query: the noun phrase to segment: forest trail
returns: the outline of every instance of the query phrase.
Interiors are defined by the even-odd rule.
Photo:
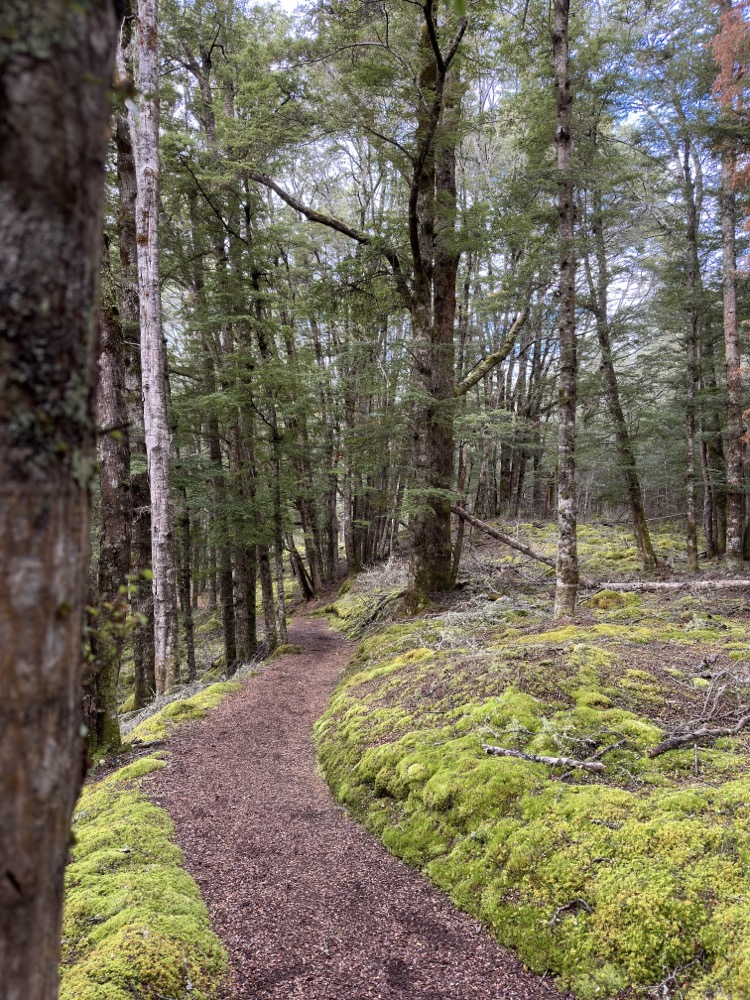
[[[299,616],[293,623],[289,640],[302,646],[303,654],[280,657],[202,721],[174,734],[169,765],[150,785],[150,796],[172,814],[186,866],[198,882],[217,931],[230,954],[232,997],[241,1000],[359,1000],[363,998],[407,998],[417,1000],[522,1000],[560,996],[550,984],[524,971],[516,957],[498,946],[487,932],[417,873],[392,856],[336,805],[317,769],[311,729],[323,711],[352,648],[320,620]]]

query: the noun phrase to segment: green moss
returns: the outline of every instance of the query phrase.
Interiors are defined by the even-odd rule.
[[[144,795],[139,784],[144,777],[165,765],[163,760],[151,756],[137,761],[83,791],[74,819],[75,844],[67,871],[62,939],[61,1000],[132,1000],[132,996],[216,998],[226,967],[226,955],[214,934],[196,882],[180,867],[181,853],[172,840],[172,823],[165,811],[154,806]]]
[[[629,987],[651,987],[676,968],[687,969],[681,987],[687,999],[746,996],[750,980],[750,817],[750,776],[711,789],[694,780],[693,748],[650,759],[647,753],[664,735],[653,718],[666,704],[664,684],[682,681],[684,672],[674,669],[658,676],[643,668],[643,645],[653,641],[701,644],[709,633],[735,642],[731,629],[708,628],[692,614],[685,626],[620,594],[591,609],[604,616],[637,611],[640,621],[602,621],[536,631],[532,620],[525,630],[497,629],[486,659],[469,660],[485,664],[484,674],[466,672],[460,625],[450,616],[394,624],[364,641],[315,732],[321,765],[334,792],[394,853],[422,869],[461,906],[489,924],[500,941],[514,948],[531,969],[551,972],[582,1000],[613,996]],[[482,754],[482,741],[535,754],[581,756],[612,746],[600,759],[606,771],[594,776],[578,771],[562,782],[563,768]],[[742,774],[742,747],[731,742],[699,751],[704,772],[727,778]],[[627,649],[632,649],[638,665],[627,664]]]
[[[300,645],[291,643],[283,643],[276,647],[268,659],[272,660],[278,657],[286,655],[298,655],[302,653],[302,648]]]
[[[228,681],[211,685],[191,698],[171,702],[135,727],[129,735],[131,741],[147,743],[167,736],[175,726],[187,721],[203,718],[210,709],[214,708],[229,694],[241,688],[241,682]]]
[[[122,714],[134,711],[135,707],[135,693],[131,693],[126,699],[119,707],[119,713]]]

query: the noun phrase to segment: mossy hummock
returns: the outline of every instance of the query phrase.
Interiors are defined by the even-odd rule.
[[[497,608],[457,613],[397,623],[363,642],[316,730],[320,762],[337,799],[353,811],[396,855],[421,868],[464,909],[487,921],[501,942],[514,948],[530,969],[553,974],[583,1000],[612,996],[628,987],[652,987],[674,972],[686,1000],[750,997],[750,790],[745,740],[723,740],[698,750],[700,776],[696,777],[693,747],[652,759],[646,754],[663,736],[665,721],[677,696],[694,708],[703,696],[694,686],[688,665],[718,646],[728,652],[745,644],[745,630],[717,615],[700,617],[696,606],[682,619],[680,605],[665,610],[636,596],[609,592],[588,603],[596,620],[549,629],[539,609]],[[482,750],[483,741],[532,754],[585,757],[598,750],[606,771],[598,776],[516,759],[487,757]],[[366,602],[355,584],[347,598]],[[675,665],[664,668],[657,660],[669,653]]]
[[[152,756],[138,760],[83,791],[74,819],[74,843],[67,871],[62,943],[61,1000],[130,1000],[134,997],[193,997],[200,1000],[216,997],[227,965],[225,953],[213,931],[198,886],[181,865],[182,855],[172,840],[172,823],[166,812],[151,803],[140,788],[144,777],[165,766],[163,758]]]
[[[148,776],[166,766],[163,754],[157,753],[133,762],[83,790],[73,820],[73,846],[66,874],[62,940],[61,1000],[130,1000],[134,998],[188,997],[205,1000],[218,996],[227,966],[227,956],[214,932],[197,884],[183,867],[181,850],[172,842],[173,827],[168,813],[148,800],[141,785]],[[238,681],[214,684],[190,698],[171,702],[137,726],[130,734],[130,741],[146,743],[167,737],[177,725],[202,717],[241,685]]]

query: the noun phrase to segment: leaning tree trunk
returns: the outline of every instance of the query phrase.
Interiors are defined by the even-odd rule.
[[[577,514],[576,503],[575,450],[577,380],[577,358],[575,320],[575,274],[574,209],[572,167],[572,102],[568,50],[569,0],[555,0],[554,52],[557,125],[555,140],[557,150],[560,259],[559,300],[559,343],[560,347],[558,473],[558,544],[555,617],[570,615],[574,611],[579,578],[576,531]]]
[[[136,158],[138,189],[136,218],[141,326],[141,357],[144,403],[144,421],[150,488],[153,586],[155,630],[155,672],[157,693],[169,692],[179,677],[178,621],[169,428],[167,414],[167,368],[166,347],[162,331],[161,296],[158,253],[159,191],[158,14],[158,0],[138,0],[138,30],[137,37],[139,112],[137,125]]]
[[[58,994],[58,965],[64,870],[69,846],[71,816],[85,768],[80,709],[83,621],[89,559],[89,488],[93,466],[94,389],[96,379],[95,312],[101,242],[104,173],[110,105],[108,96],[116,34],[115,3],[104,0],[75,5],[64,0],[48,0],[32,22],[25,3],[0,4],[0,646],[0,675],[4,679],[0,731],[0,989],[5,1000],[54,1000]]]
[[[634,534],[642,569],[647,572],[656,570],[657,562],[646,519],[640,482],[636,466],[635,454],[622,407],[614,363],[610,333],[608,292],[610,281],[604,235],[601,193],[595,189],[592,197],[594,213],[592,224],[597,264],[597,279],[595,291],[595,324],[600,349],[605,398],[615,432],[615,444],[621,472],[625,481]]]

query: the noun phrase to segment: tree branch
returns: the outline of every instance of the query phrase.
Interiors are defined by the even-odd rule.
[[[459,383],[454,387],[453,394],[457,397],[464,395],[488,374],[495,367],[503,362],[508,356],[515,345],[518,334],[528,319],[529,311],[527,307],[516,317],[501,346],[497,351],[491,354],[478,365]]]
[[[602,772],[606,769],[603,764],[591,761],[583,761],[567,757],[552,757],[525,753],[499,747],[493,745],[483,744],[482,749],[490,755],[510,757],[536,763],[542,763],[551,766],[564,766],[570,768],[576,768],[594,772]]]
[[[248,170],[247,175],[251,180],[262,185],[277,194],[279,198],[310,221],[323,225],[348,237],[363,246],[372,246],[375,242],[373,237],[332,216],[317,211],[306,205],[283,188],[269,176],[254,170]],[[398,254],[388,247],[379,247],[378,250],[390,265],[400,294],[408,306],[411,300],[411,293],[402,270]]]

